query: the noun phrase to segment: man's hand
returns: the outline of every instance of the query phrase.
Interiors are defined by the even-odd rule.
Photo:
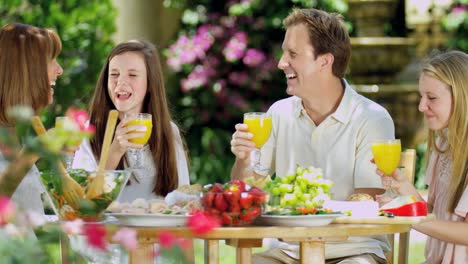
[[[232,153],[237,157],[231,171],[231,179],[242,179],[252,176],[252,172],[245,169],[250,165],[250,155],[251,151],[255,149],[255,145],[252,140],[253,134],[247,131],[247,124],[238,124],[235,126],[236,130],[232,136],[231,145],[231,149]]]
[[[247,131],[247,124],[235,124],[236,131],[233,133],[231,143],[231,150],[238,160],[241,161],[247,162],[250,157],[250,152],[255,149],[255,145],[252,140],[253,134]]]

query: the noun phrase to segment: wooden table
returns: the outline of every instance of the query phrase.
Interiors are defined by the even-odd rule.
[[[331,225],[316,227],[280,227],[262,226],[240,227],[224,227],[215,229],[206,235],[198,236],[193,235],[188,228],[184,227],[171,228],[151,227],[133,227],[137,232],[139,244],[139,248],[133,252],[131,252],[129,257],[130,263],[152,263],[152,259],[148,258],[153,249],[153,244],[157,242],[157,234],[162,231],[170,231],[177,235],[189,238],[197,238],[205,240],[205,263],[212,264],[218,263],[218,254],[219,240],[226,240],[226,244],[236,247],[236,251],[237,263],[252,263],[251,259],[252,255],[251,247],[262,247],[262,238],[279,238],[289,242],[299,242],[300,246],[300,263],[325,263],[325,241],[344,241],[350,236],[364,236],[380,234],[390,234],[406,232],[411,229],[411,224],[329,224]],[[112,236],[112,231],[108,236]]]

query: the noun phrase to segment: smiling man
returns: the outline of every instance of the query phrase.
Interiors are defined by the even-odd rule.
[[[331,192],[335,200],[342,200],[354,193],[366,193],[373,196],[382,192],[380,180],[375,174],[375,166],[370,162],[372,158],[371,143],[377,140],[394,138],[394,124],[388,112],[381,106],[356,93],[348,84],[344,78],[351,52],[350,38],[340,15],[327,13],[316,9],[294,9],[283,22],[286,32],[282,47],[283,53],[277,67],[283,71],[287,80],[287,94],[292,95],[273,104],[267,112],[272,116],[273,126],[270,137],[261,150],[261,164],[270,170],[252,172],[247,169],[250,164],[250,153],[255,147],[245,124],[237,124],[231,143],[231,149],[237,158],[231,172],[232,179],[242,179],[249,176],[264,177],[269,174],[281,177],[294,173],[297,165],[305,167],[312,166],[322,168],[326,177],[334,182]],[[326,244],[327,263],[386,263],[382,248],[388,246],[384,239],[355,237],[344,243]],[[297,246],[282,243],[276,248],[255,256],[254,263],[297,263]]]

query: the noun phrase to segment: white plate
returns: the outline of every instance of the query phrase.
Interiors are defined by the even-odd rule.
[[[275,226],[284,226],[303,227],[324,226],[330,224],[335,218],[343,216],[343,214],[321,214],[319,215],[299,215],[295,216],[277,215],[261,215],[259,219],[261,224]]]
[[[181,215],[159,214],[140,214],[118,213],[107,213],[105,215],[114,217],[118,219],[119,225],[130,226],[136,226],[159,227],[167,227],[184,226],[188,217],[187,215]]]

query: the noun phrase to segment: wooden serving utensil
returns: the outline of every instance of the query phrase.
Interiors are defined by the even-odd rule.
[[[103,187],[104,185],[104,172],[108,157],[109,150],[113,136],[117,121],[118,115],[118,110],[111,110],[109,113],[103,142],[101,152],[99,163],[96,176],[91,183],[88,189],[86,194],[86,198],[91,199],[96,197],[104,193]]]
[[[64,165],[61,161],[58,161],[56,165],[57,165],[58,171],[62,181],[62,192],[64,197],[68,204],[69,204],[75,209],[79,209],[79,203],[80,199],[83,199],[85,194],[83,189],[80,184],[77,183],[68,173]],[[33,128],[38,136],[42,135],[47,133],[45,128],[42,122],[38,116],[34,116],[32,119],[32,124]]]

